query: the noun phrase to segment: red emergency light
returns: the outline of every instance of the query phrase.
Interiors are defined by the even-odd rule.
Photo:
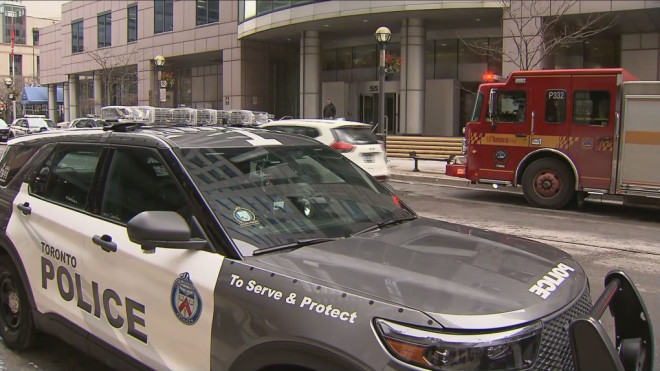
[[[488,72],[482,75],[482,79],[486,82],[491,82],[498,81],[500,80],[500,76],[495,74],[491,72]]]

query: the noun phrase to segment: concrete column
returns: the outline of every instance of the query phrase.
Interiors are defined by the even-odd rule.
[[[320,78],[320,39],[318,31],[303,31],[301,35],[300,54],[300,118],[321,118]]]
[[[94,73],[93,82],[94,107],[94,112],[97,116],[101,114],[102,100],[103,86],[101,77],[99,73]]]
[[[69,111],[69,84],[68,79],[63,85],[63,121],[71,121]]]
[[[57,84],[48,84],[48,117],[56,123],[58,122],[57,115],[57,94],[56,96]]]
[[[423,134],[424,128],[424,104],[425,82],[425,30],[422,19],[414,18],[403,20],[401,43],[402,58],[400,99],[401,97],[401,120],[400,125],[402,134]]]
[[[74,74],[69,75],[69,111],[70,119],[72,120],[78,117],[78,106],[77,108],[78,100],[78,90],[77,88],[78,76]]]

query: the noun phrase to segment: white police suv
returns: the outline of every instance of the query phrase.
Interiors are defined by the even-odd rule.
[[[20,350],[32,346],[39,331],[51,333],[118,369],[233,370],[379,370],[432,369],[436,370],[601,369],[602,365],[651,370],[654,339],[646,310],[638,292],[624,273],[615,270],[607,276],[605,292],[592,308],[588,282],[582,267],[564,252],[542,244],[492,232],[419,217],[380,182],[339,153],[313,139],[271,131],[210,126],[160,127],[118,122],[104,129],[55,131],[11,139],[0,162],[0,333],[7,347]],[[597,319],[609,305],[617,325],[616,344],[612,344]]]

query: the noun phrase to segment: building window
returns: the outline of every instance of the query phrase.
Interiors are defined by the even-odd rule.
[[[98,43],[97,47],[102,48],[111,46],[111,12],[103,13],[97,16],[97,27]]]
[[[137,23],[138,11],[137,4],[127,7],[127,42],[133,42],[137,41]]]
[[[173,0],[154,0],[154,34],[168,32],[173,30]]]
[[[33,40],[33,44],[34,46],[38,46],[39,44],[39,29],[35,28],[32,29]]]
[[[201,25],[218,22],[219,20],[219,0],[197,0],[196,11],[196,25]]]
[[[12,36],[13,34],[14,44],[25,45],[26,43],[26,28],[25,11],[24,7],[10,6],[12,5],[5,4],[3,6],[4,12],[3,16],[4,42],[8,44],[12,42]]]
[[[9,54],[9,74],[13,76],[21,76],[22,74],[22,55],[14,54],[13,56],[14,58],[12,63],[12,54]]]
[[[84,42],[83,33],[83,21],[79,20],[71,24],[72,54],[84,52],[83,44]]]

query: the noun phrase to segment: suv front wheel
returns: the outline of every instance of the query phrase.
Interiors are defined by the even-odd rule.
[[[31,306],[19,275],[9,257],[5,255],[0,257],[0,335],[8,348],[15,350],[23,350],[28,348],[34,344],[37,331],[32,316]]]

